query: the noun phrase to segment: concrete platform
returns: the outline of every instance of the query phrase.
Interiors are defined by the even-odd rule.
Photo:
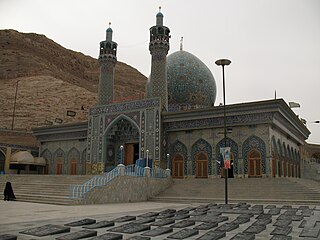
[[[212,203],[177,203],[155,202],[124,203],[118,204],[93,205],[75,206],[65,206],[9,201],[0,201],[0,239],[3,234],[18,236],[18,239],[54,239],[62,237],[67,234],[74,233],[85,229],[81,226],[75,227],[70,227],[70,233],[62,233],[41,237],[25,234],[20,232],[43,226],[49,224],[63,226],[68,223],[88,218],[98,221],[112,221],[120,217],[129,216],[135,216],[137,220],[143,218],[138,215],[153,212],[158,213],[164,210],[171,209],[176,210],[187,209],[189,217],[185,219],[175,220],[175,224],[187,220],[195,219],[195,224],[181,228],[170,226],[174,224],[169,224],[164,227],[172,227],[172,231],[158,236],[149,237],[154,240],[165,239],[171,235],[181,231],[182,239],[197,239],[212,231],[231,228],[222,239],[233,239],[237,234],[248,237],[243,239],[252,239],[252,236],[242,234],[260,218],[270,218],[269,223],[266,223],[265,228],[262,232],[254,234],[255,239],[272,239],[275,233],[281,235],[276,235],[276,239],[319,239],[320,223],[320,205],[294,205],[260,204],[264,214],[259,214],[253,210],[259,208],[257,204],[243,203],[225,205],[220,202]],[[217,226],[207,230],[200,230],[195,234],[189,237],[183,237],[183,234],[188,233],[194,228],[202,224],[200,220],[199,216],[212,216],[213,213],[218,216],[227,217],[229,220],[219,222]],[[128,233],[108,231],[114,227],[122,226],[129,223],[133,223],[134,219],[126,222],[115,222],[114,226],[95,229],[97,236],[108,233],[122,235],[122,239],[129,239],[134,236],[141,236],[149,230],[145,230],[135,233]],[[231,226],[237,218],[244,216],[246,211],[250,211],[254,214],[247,221],[243,221],[237,226]],[[172,214],[168,215],[164,214],[154,221],[157,222],[166,218],[172,218]],[[287,228],[276,229],[278,224],[286,226],[286,222],[290,222]],[[143,225],[150,225],[151,230],[156,228],[152,221]],[[269,210],[272,215],[268,214]]]

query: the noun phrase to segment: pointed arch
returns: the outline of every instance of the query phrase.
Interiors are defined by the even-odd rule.
[[[271,152],[272,160],[271,165],[272,173],[272,177],[274,177],[278,174],[276,173],[280,170],[277,171],[277,166],[279,166],[278,161],[279,163],[278,155],[279,157],[279,152],[277,148],[277,144],[274,136],[272,136],[271,141]]]
[[[138,130],[140,134],[140,126],[134,121],[129,117],[124,114],[121,114],[114,119],[107,125],[105,130],[103,134],[105,135],[108,131],[122,119],[124,119],[128,121],[132,124],[133,124]]]
[[[239,172],[238,155],[238,144],[232,139],[228,137],[227,136],[226,143],[228,144],[226,145],[231,147],[231,153],[233,156],[233,170],[235,174],[238,174]],[[220,140],[216,146],[216,158],[217,162],[216,167],[216,173],[217,175],[220,174],[220,166],[219,162],[223,161],[222,160],[222,156],[220,153],[220,149],[221,147],[225,147],[225,142],[223,138],[221,141]]]
[[[86,164],[87,148],[85,148],[82,152],[81,156],[81,160],[79,164],[78,173],[79,174],[84,174],[85,176],[86,172]]]
[[[177,155],[178,157],[180,156],[182,157],[183,165],[183,171],[184,175],[187,175],[187,147],[181,141],[177,140],[170,146],[169,155],[169,166],[172,172],[173,168],[173,167],[172,163],[174,159],[176,159]]]
[[[54,153],[53,158],[53,162],[54,164],[53,169],[55,173],[55,174],[59,175],[64,173],[63,169],[65,161],[65,152],[60,148],[58,148]]]
[[[80,162],[80,154],[79,150],[74,147],[73,147],[68,151],[67,158],[67,166],[68,170],[67,172],[71,175],[76,175],[78,173],[77,170],[78,166]]]
[[[262,174],[265,174],[266,172],[266,145],[264,141],[260,138],[257,136],[253,135],[249,137],[244,141],[242,149],[242,155],[244,160],[244,164],[245,174],[248,174],[248,153],[252,150],[254,149],[260,152],[261,153],[262,169]]]
[[[1,148],[0,150],[0,171],[4,171],[5,169],[5,164],[6,156],[4,152],[4,150],[3,152]]]
[[[191,151],[192,169],[192,175],[196,175],[196,158],[199,153],[202,152],[207,154],[208,164],[208,171],[209,175],[212,175],[212,148],[210,144],[205,140],[201,138],[195,142],[192,146]]]

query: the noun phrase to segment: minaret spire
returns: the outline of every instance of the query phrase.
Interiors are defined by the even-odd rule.
[[[167,80],[167,74],[166,57],[168,53],[169,49],[169,44],[170,32],[169,28],[163,25],[163,15],[160,11],[162,7],[159,7],[159,11],[156,17],[156,25],[150,28],[150,37],[149,50],[152,58],[151,63],[151,68],[150,81],[147,87],[147,91],[148,95],[147,97],[160,97],[163,110],[168,110],[168,103]]]
[[[180,42],[180,51],[184,50],[183,49],[183,37],[181,37]]]
[[[110,26],[112,22],[109,22],[109,26],[106,32],[106,40],[101,42],[100,43],[100,52],[98,60],[99,60],[100,71],[99,82],[99,86],[98,105],[106,105],[112,103],[114,98],[114,77],[115,65],[117,61],[116,52],[117,54],[117,43],[112,41],[112,37],[113,31]]]

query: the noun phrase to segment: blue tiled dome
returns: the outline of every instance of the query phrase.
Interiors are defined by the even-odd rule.
[[[169,111],[177,111],[185,109],[201,108],[206,107],[213,106],[216,98],[216,85],[214,77],[209,69],[200,59],[188,52],[180,50],[171,54],[167,58],[167,70],[168,92],[168,99]]]

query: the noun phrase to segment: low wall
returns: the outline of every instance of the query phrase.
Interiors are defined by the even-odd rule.
[[[84,198],[82,203],[85,204],[117,203],[145,201],[154,196],[155,196],[169,187],[173,183],[172,178],[156,178],[144,177],[122,176],[118,176],[105,186],[96,187],[95,189],[87,193]]]
[[[301,170],[302,174],[302,178],[310,179],[318,181],[320,181],[320,164],[315,162],[304,162],[303,166]]]

